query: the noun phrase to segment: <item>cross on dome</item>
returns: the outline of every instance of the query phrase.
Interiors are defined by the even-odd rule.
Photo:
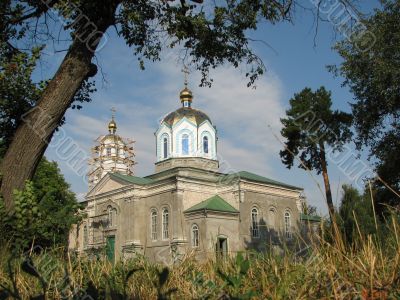
[[[182,70],[181,70],[184,74],[184,83],[185,87],[184,88],[180,93],[180,99],[183,106],[183,107],[190,108],[191,108],[191,105],[193,97],[192,93],[188,88],[188,74],[190,73],[189,70],[185,64]]]
[[[184,82],[185,88],[187,88],[188,82],[188,76],[190,73],[190,72],[186,65],[185,64],[182,70],[181,70],[184,74]]]

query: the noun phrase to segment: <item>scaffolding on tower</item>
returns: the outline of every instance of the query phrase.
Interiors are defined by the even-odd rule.
[[[87,175],[88,177],[89,188],[91,188],[97,184],[107,173],[119,173],[125,175],[134,175],[134,165],[136,164],[134,147],[135,141],[129,138],[124,138],[114,133],[112,133],[101,136],[95,140],[95,146],[91,148],[91,157],[89,160],[90,169]]]

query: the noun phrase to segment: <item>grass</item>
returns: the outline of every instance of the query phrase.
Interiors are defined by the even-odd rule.
[[[384,238],[380,239],[375,236],[363,236],[360,232],[358,241],[348,247],[344,244],[339,233],[329,243],[323,238],[319,238],[309,243],[307,251],[300,256],[288,251],[283,255],[244,253],[217,264],[212,260],[197,262],[192,255],[186,256],[180,264],[169,268],[151,263],[142,257],[112,265],[104,260],[91,260],[65,255],[61,249],[53,249],[31,255],[32,261],[21,256],[15,257],[9,247],[0,248],[0,299],[14,298],[27,299],[33,296],[44,296],[48,299],[92,299],[128,299],[310,299],[400,299],[400,238],[398,222],[393,218],[388,223]]]

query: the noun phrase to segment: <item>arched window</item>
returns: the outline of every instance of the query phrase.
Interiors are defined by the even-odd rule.
[[[162,219],[163,235],[163,239],[168,239],[169,237],[169,214],[168,209],[165,208],[163,211],[162,215]]]
[[[274,208],[270,208],[268,218],[269,230],[274,229],[275,229],[276,225],[275,213],[275,209]]]
[[[252,237],[254,238],[258,238],[259,236],[259,227],[258,212],[257,208],[253,208],[251,212],[252,230]]]
[[[167,137],[164,137],[163,140],[163,157],[164,159],[168,157],[168,141]]]
[[[151,213],[151,236],[152,240],[157,240],[157,212],[156,210],[152,210]]]
[[[83,232],[83,244],[85,248],[88,244],[88,230],[87,225],[84,225]]]
[[[108,147],[106,149],[106,154],[107,156],[111,156],[111,149],[112,148]]]
[[[209,152],[209,141],[207,136],[204,136],[203,139],[203,152],[206,154],[210,153]]]
[[[184,155],[188,155],[189,153],[189,136],[187,134],[183,134],[182,137],[182,154]]]
[[[192,226],[192,231],[191,229],[192,236],[190,237],[192,237],[191,241],[192,247],[199,247],[199,229],[198,225],[194,224]]]
[[[290,212],[286,211],[284,215],[285,234],[286,238],[290,238],[292,237],[291,228]]]

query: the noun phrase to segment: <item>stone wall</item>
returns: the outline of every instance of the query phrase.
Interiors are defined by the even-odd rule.
[[[215,257],[215,245],[218,237],[226,237],[228,242],[228,253],[233,254],[239,251],[254,249],[264,251],[271,245],[276,245],[285,240],[284,229],[284,211],[290,212],[291,225],[290,229],[294,234],[298,229],[298,225],[300,218],[296,203],[299,196],[299,191],[244,180],[234,181],[225,185],[218,184],[218,179],[221,174],[209,171],[190,168],[179,168],[163,174],[148,176],[155,181],[149,184],[143,185],[115,182],[110,178],[99,183],[89,195],[87,208],[90,218],[84,222],[107,218],[107,207],[111,206],[117,208],[117,216],[113,226],[93,229],[93,236],[102,234],[104,247],[106,235],[115,235],[115,259],[119,259],[133,257],[138,253],[145,255],[151,260],[166,263],[171,263],[176,255],[193,252],[198,258]],[[238,210],[240,214],[209,212],[185,214],[183,211],[217,194]],[[251,211],[255,206],[258,210],[259,218],[260,237],[251,237]],[[193,248],[191,244],[191,229],[193,222],[199,226],[200,234],[200,244],[198,248]],[[168,208],[169,216],[169,226],[168,239],[163,239],[162,232],[162,213],[164,208]],[[71,233],[70,248],[83,252],[82,241],[82,229],[78,235]],[[153,208],[157,213],[157,240],[152,241],[151,232],[151,212]],[[95,245],[91,242],[90,248]]]

